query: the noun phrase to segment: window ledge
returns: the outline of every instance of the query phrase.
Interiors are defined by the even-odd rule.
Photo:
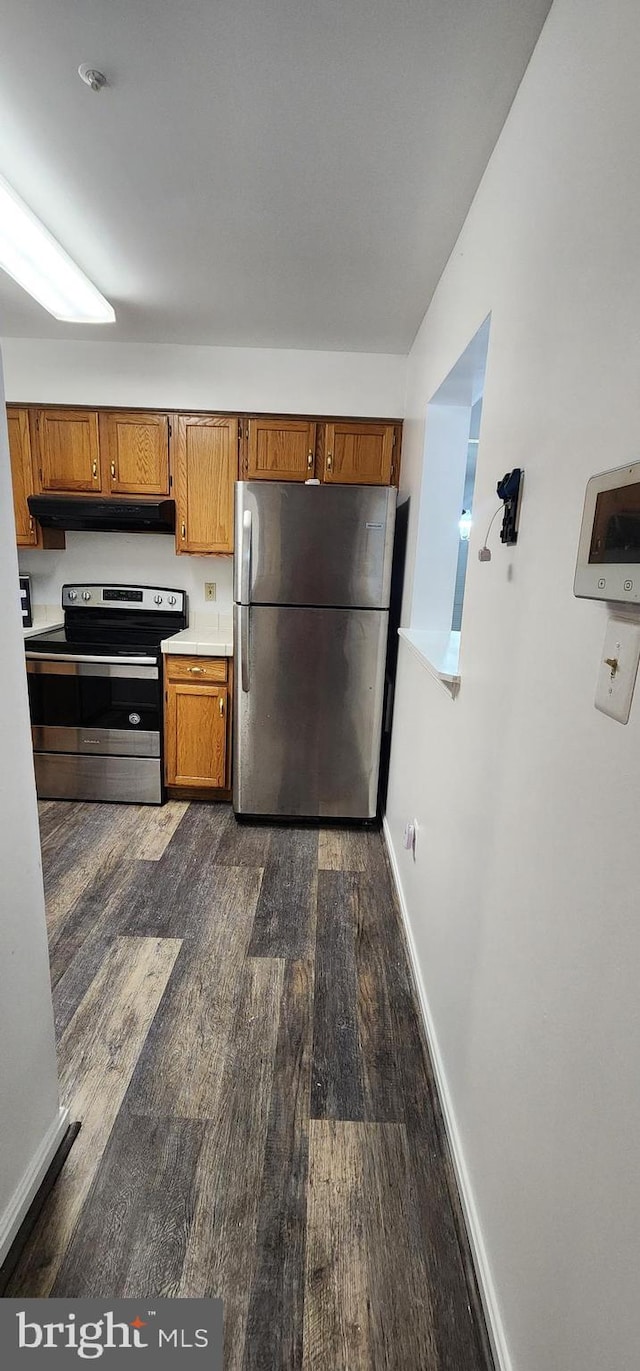
[[[410,628],[399,628],[399,635],[428,672],[440,683],[453,700],[458,693],[461,682],[459,669],[460,632],[441,632],[434,630],[421,630]]]

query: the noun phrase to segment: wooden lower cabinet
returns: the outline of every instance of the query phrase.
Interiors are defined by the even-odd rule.
[[[229,789],[230,736],[228,666],[226,659],[174,657],[165,658],[165,738],[166,782],[169,787],[215,791]]]

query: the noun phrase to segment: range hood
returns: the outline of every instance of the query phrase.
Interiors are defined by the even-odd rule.
[[[34,495],[28,497],[29,511],[39,522],[43,528],[80,531],[164,532],[171,533],[175,530],[175,501],[170,499],[146,497],[102,498],[98,496]]]

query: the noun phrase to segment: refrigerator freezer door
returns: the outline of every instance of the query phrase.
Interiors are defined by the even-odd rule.
[[[397,490],[390,487],[308,485],[291,482],[256,482],[236,483],[236,555],[234,601],[265,604],[384,608],[388,606]]]
[[[233,787],[234,808],[238,814],[365,819],[376,814],[385,653],[389,613],[381,611],[235,605],[235,642],[246,644],[245,670],[235,670],[234,776]]]

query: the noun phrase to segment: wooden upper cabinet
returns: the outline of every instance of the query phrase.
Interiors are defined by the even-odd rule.
[[[98,415],[96,411],[66,409],[57,411],[42,409],[37,412],[38,459],[41,476],[41,489],[46,492],[102,492],[102,483],[98,423]]]
[[[113,493],[169,495],[169,420],[167,414],[154,413],[104,412],[99,415],[99,434],[105,486]]]
[[[7,416],[14,510],[18,546],[37,546],[39,541],[38,527],[30,513],[27,502],[28,496],[35,493],[35,485],[28,409],[21,408],[7,409]]]
[[[246,422],[246,479],[261,479],[303,481],[313,477],[315,464],[316,424],[303,419],[280,419],[276,417],[252,417]]]
[[[321,445],[322,453],[321,472],[324,482],[337,483],[389,485],[392,480],[395,432],[394,424],[337,421],[325,423]]]
[[[181,415],[176,417],[172,442],[172,465],[176,506],[176,546],[179,553],[231,553],[233,549],[233,519],[234,483],[238,476],[238,418],[231,416]]]

